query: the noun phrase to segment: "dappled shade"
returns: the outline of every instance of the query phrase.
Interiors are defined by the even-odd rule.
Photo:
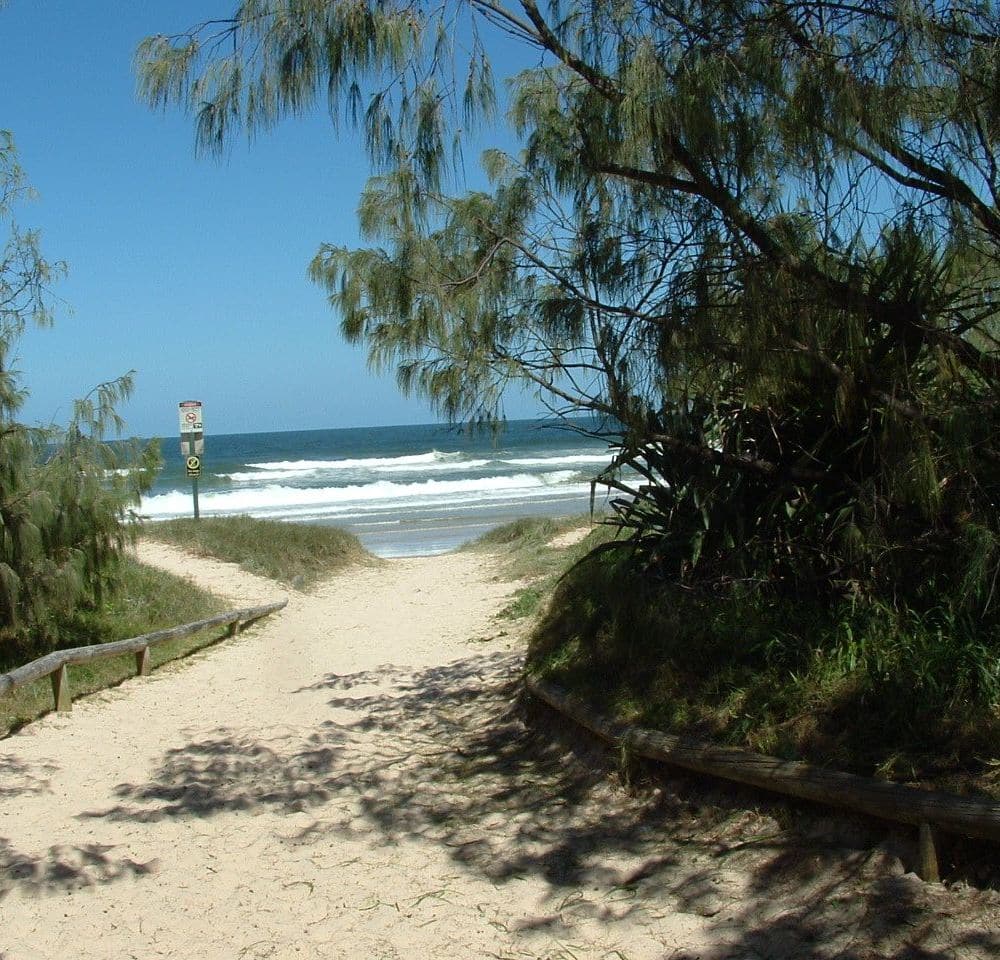
[[[623,794],[601,754],[553,721],[552,715],[521,700],[517,656],[495,653],[418,671],[391,664],[353,674],[331,674],[300,693],[329,690],[331,718],[313,733],[262,740],[226,729],[167,751],[150,781],[119,785],[115,805],[82,815],[149,824],[166,818],[209,817],[268,809],[308,815],[310,821],[285,842],[307,848],[338,836],[363,842],[372,852],[414,842],[447,854],[458,870],[503,885],[534,877],[546,884],[545,904],[522,921],[522,929],[550,929],[568,938],[594,920],[613,936],[616,923],[629,917],[654,937],[658,918],[671,911],[689,916],[720,942],[774,958],[868,957],[876,947],[880,956],[942,958],[962,943],[972,956],[986,956],[995,944],[990,936],[937,916],[936,892],[907,875],[887,847],[870,851],[857,846],[857,834],[830,826],[819,838],[780,827],[769,815],[747,812],[754,795],[714,791],[704,783],[676,780],[632,797]]]

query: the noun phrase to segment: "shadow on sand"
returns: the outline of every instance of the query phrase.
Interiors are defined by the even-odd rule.
[[[551,713],[521,701],[517,656],[476,656],[418,672],[391,665],[350,676],[332,675],[298,694],[329,690],[330,718],[306,737],[294,731],[260,743],[228,729],[168,751],[154,777],[147,783],[119,785],[114,807],[81,815],[144,823],[179,817],[211,817],[226,811],[262,809],[308,813],[315,819],[302,836],[364,835],[370,843],[423,842],[445,851],[460,867],[501,885],[517,877],[534,876],[548,882],[548,913],[521,921],[523,928],[556,925],[570,937],[576,924],[587,919],[613,924],[630,917],[655,936],[657,918],[673,912],[692,914],[716,948],[689,954],[665,949],[666,956],[822,959],[996,957],[1000,942],[974,919],[997,902],[992,894],[958,893],[920,883],[885,849],[854,849],[835,838],[809,840],[753,809],[754,797],[717,791],[707,803],[703,786],[680,779],[628,796],[602,754],[564,729]],[[15,852],[0,846],[0,866],[15,884],[56,885],[52,869],[18,861]],[[95,858],[107,881],[149,868],[126,861],[104,866],[105,851],[76,851]]]
[[[158,866],[156,862],[140,863],[130,858],[115,855],[113,846],[92,843],[79,845],[52,845],[44,856],[29,856],[15,849],[6,839],[0,838],[0,901],[15,888],[29,895],[51,894],[96,885],[107,884],[126,877],[141,877],[155,874]]]
[[[49,777],[58,770],[53,764],[42,763],[30,766],[17,758],[9,755],[0,757],[0,803],[19,796],[45,793],[51,790]]]

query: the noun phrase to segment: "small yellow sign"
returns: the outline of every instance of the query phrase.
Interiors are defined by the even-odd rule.
[[[201,470],[201,461],[200,457],[192,455],[186,458],[187,477],[196,477],[200,476]]]

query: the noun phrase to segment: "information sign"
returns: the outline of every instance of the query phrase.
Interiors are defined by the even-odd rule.
[[[181,433],[199,433],[203,432],[203,428],[202,405],[201,401],[183,401],[179,403],[179,424]]]

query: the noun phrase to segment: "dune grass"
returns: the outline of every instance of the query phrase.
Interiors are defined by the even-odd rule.
[[[69,619],[59,625],[57,650],[124,639],[206,618],[232,608],[232,604],[167,573],[144,565],[126,556],[121,562],[119,587],[98,610],[79,610]],[[0,697],[0,737],[53,710],[51,683],[45,678]],[[74,697],[114,686],[135,675],[135,655],[128,654],[69,667],[70,688]],[[150,649],[153,668],[214,643],[226,636],[226,628],[214,628],[190,636],[163,642]],[[7,670],[49,651],[34,651],[31,655],[18,657],[9,648],[0,669]]]
[[[496,528],[465,548],[497,553],[503,578],[526,581],[499,616],[509,619],[532,618],[527,669],[536,677],[555,681],[609,716],[668,733],[680,733],[790,759],[802,759],[854,773],[1000,797],[1000,666],[994,654],[996,645],[972,624],[872,607],[864,610],[848,602],[832,605],[776,599],[736,586],[729,592],[701,596],[667,583],[641,567],[626,544],[614,549],[615,528],[596,524],[583,540],[568,547],[553,546],[554,539],[589,522],[584,516],[562,520],[527,518]]]
[[[297,589],[305,589],[351,565],[378,562],[355,537],[337,528],[257,519],[245,516],[181,519],[145,524],[142,534],[145,538],[170,544],[200,555],[237,563],[246,571],[278,581]]]
[[[592,556],[567,571],[549,596],[529,642],[528,671],[573,691],[605,714],[663,732],[683,733],[788,759],[801,759],[865,775],[1000,796],[1000,672],[993,644],[972,624],[945,622],[931,613],[921,617],[881,608],[860,609],[847,602],[831,606],[766,597],[744,587],[704,596],[685,591],[637,568],[626,548]]]

